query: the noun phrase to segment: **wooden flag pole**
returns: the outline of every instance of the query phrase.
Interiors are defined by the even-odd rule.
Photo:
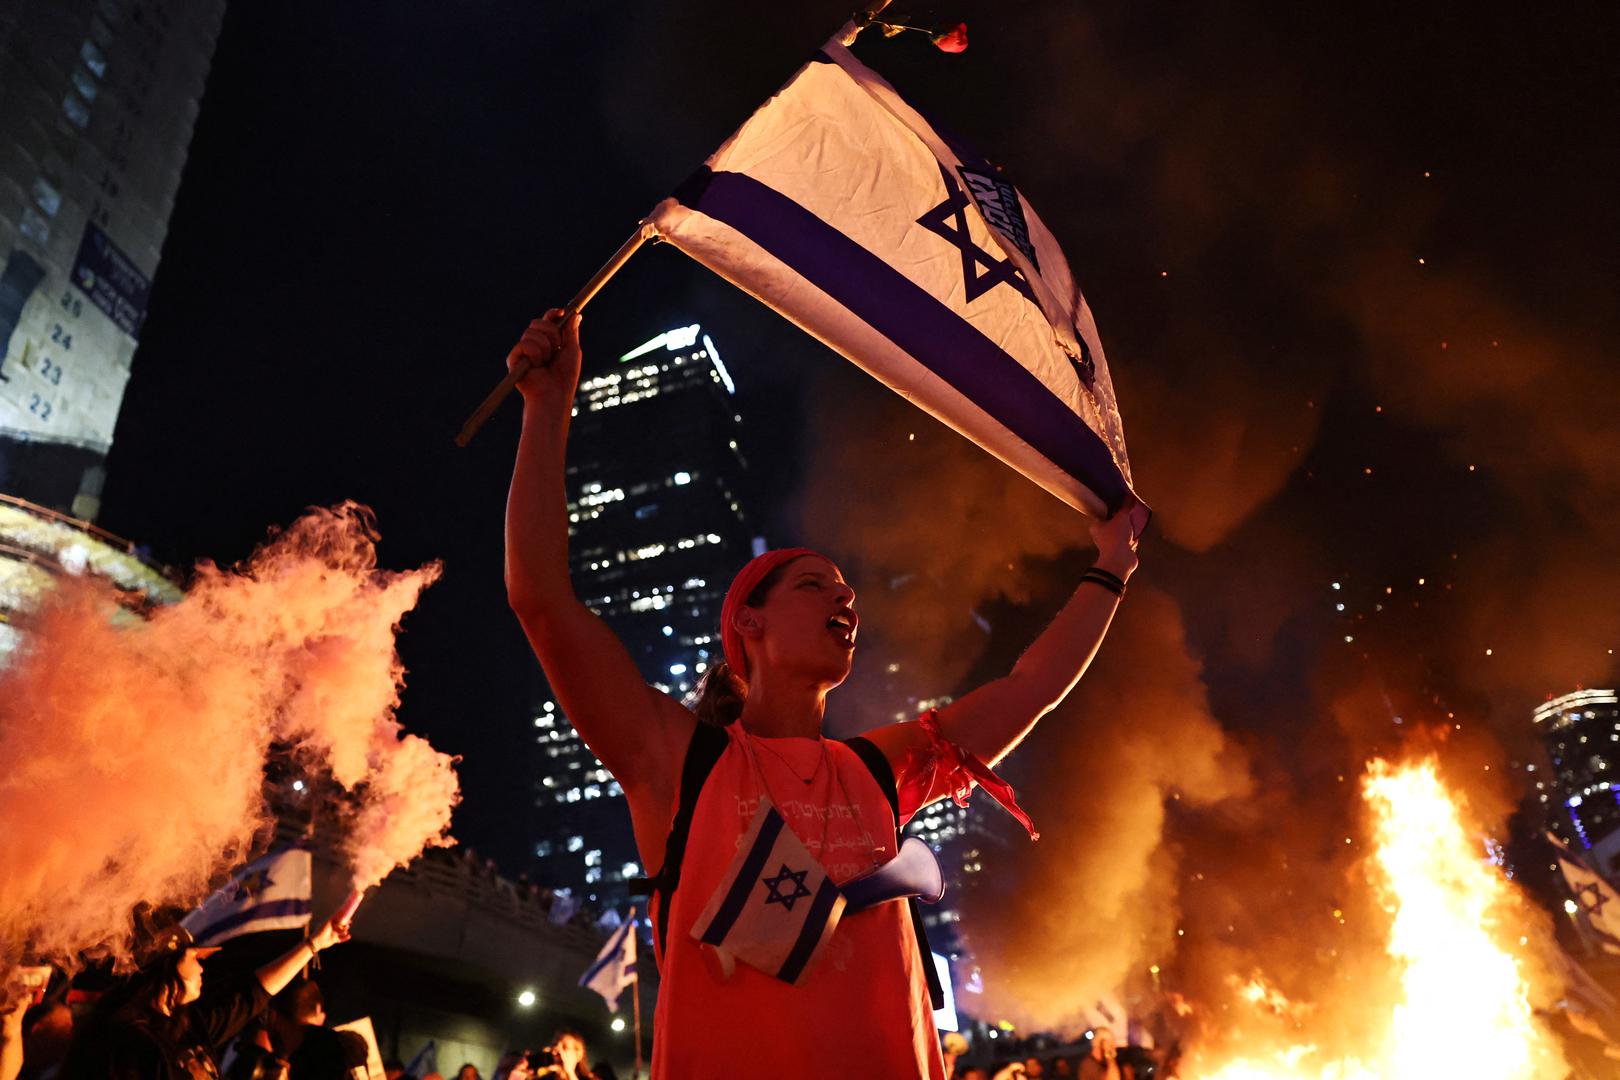
[[[564,310],[564,320],[577,315],[602,288],[628,261],[640,246],[656,235],[653,226],[645,220],[639,223],[635,232],[583,287]],[[532,369],[533,363],[526,358],[521,358],[466,420],[455,440],[458,446],[465,447],[521,379]],[[544,367],[552,361],[549,356],[539,363]]]

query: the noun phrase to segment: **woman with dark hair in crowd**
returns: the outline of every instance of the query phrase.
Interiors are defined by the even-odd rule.
[[[769,802],[834,883],[841,886],[896,856],[896,822],[946,794],[963,797],[976,781],[1028,823],[991,769],[1073,688],[1100,645],[1136,561],[1134,534],[1125,511],[1090,527],[1100,556],[1072,598],[1008,674],[917,720],[868,731],[862,749],[821,736],[826,697],[849,673],[859,623],[854,592],[832,560],[804,548],[765,553],[742,569],[726,596],[719,629],[725,657],[706,673],[694,711],[646,684],[614,632],[576,598],[569,576],[564,457],[580,363],[578,323],[555,311],[532,324],[507,361],[535,364],[516,386],[524,398],[523,425],[507,511],[508,595],[565,715],[624,789],[643,866],[665,869],[654,879],[661,978],[652,1074],[668,1080],[746,1074],[777,1077],[874,1076],[939,1080],[944,1074],[927,988],[929,975],[906,904],[884,903],[844,916],[821,946],[823,958],[792,982],[726,959],[693,938],[693,927],[723,885],[757,810]],[[682,800],[683,768],[699,745],[720,746],[691,807]],[[678,808],[687,844],[665,849]],[[666,446],[672,470],[683,467],[681,446]],[[795,895],[771,891],[784,908]]]
[[[207,997],[203,996],[204,960],[218,949],[196,947],[189,933],[177,923],[154,927],[149,917],[140,929],[143,940],[138,950],[139,970],[120,985],[104,994],[86,1020],[75,1028],[72,1047],[62,1073],[63,1080],[197,1080],[219,1076],[219,1056],[232,1039],[266,1009],[272,996],[281,991],[319,952],[349,938],[347,927],[329,920],[296,947],[244,979],[209,985]]]

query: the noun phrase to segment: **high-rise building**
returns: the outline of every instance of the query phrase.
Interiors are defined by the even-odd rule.
[[[0,6],[0,349],[0,491],[89,521],[98,514],[108,452],[224,10],[224,0],[12,0]]]
[[[1590,851],[1605,866],[1620,853],[1620,699],[1613,690],[1578,690],[1549,700],[1534,710],[1534,721],[1553,771],[1535,781],[1538,801],[1547,808],[1550,828],[1576,851]]]
[[[723,596],[732,576],[755,550],[743,499],[747,465],[739,449],[734,386],[712,337],[697,324],[663,332],[600,370],[587,372],[577,392],[566,473],[572,578],[578,595],[620,637],[647,683],[680,698],[723,653],[717,636]],[[624,899],[627,879],[641,874],[622,792],[550,699],[542,701],[534,718],[539,751],[536,854],[542,883],[581,890],[607,904]]]

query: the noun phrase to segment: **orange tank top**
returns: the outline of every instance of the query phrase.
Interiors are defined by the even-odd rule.
[[[943,1080],[945,1075],[920,955],[906,904],[894,900],[843,917],[815,966],[796,987],[740,963],[726,979],[713,955],[691,936],[691,927],[725,874],[764,794],[837,884],[862,875],[895,855],[894,818],[881,788],[855,752],[833,740],[801,738],[766,739],[749,736],[734,724],[728,730],[728,745],[704,783],[695,808],[679,886],[672,898],[662,957],[652,1074],[654,1080],[707,1080],[724,1077],[770,1077],[774,1080],[824,1080],[828,1077],[881,1080]]]

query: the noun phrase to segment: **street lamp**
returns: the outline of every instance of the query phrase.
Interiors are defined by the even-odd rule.
[[[517,1004],[523,1008],[529,1008],[534,1006],[537,1000],[537,994],[531,989],[524,989],[517,995]]]

